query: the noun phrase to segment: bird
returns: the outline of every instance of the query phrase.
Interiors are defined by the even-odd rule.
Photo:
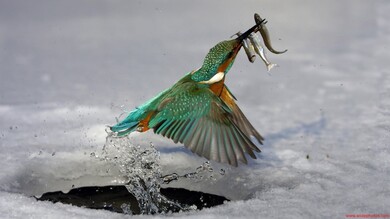
[[[261,152],[257,145],[262,145],[264,139],[249,121],[237,104],[236,99],[225,83],[226,75],[231,68],[242,46],[242,42],[252,33],[259,31],[263,20],[236,38],[222,41],[211,48],[205,57],[201,67],[186,74],[171,87],[163,91],[153,98],[131,111],[125,119],[108,128],[119,137],[123,137],[135,131],[144,132],[152,129],[155,133],[171,139],[176,143],[180,142],[194,153],[207,159],[237,167],[239,163],[248,164],[247,156],[256,159],[256,153]]]

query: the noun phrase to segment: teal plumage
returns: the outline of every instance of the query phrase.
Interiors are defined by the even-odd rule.
[[[252,135],[261,145],[263,139],[246,118],[235,102],[234,97],[224,83],[225,75],[233,65],[235,58],[241,47],[241,40],[234,39],[220,42],[212,48],[206,56],[201,68],[187,74],[170,88],[166,90],[133,111],[122,121],[109,128],[119,136],[126,135],[136,130],[142,132],[152,128],[155,133],[171,139],[176,143],[182,143],[193,152],[208,159],[237,166],[238,162],[247,163],[246,154],[255,159],[255,152],[261,152],[251,139]]]
[[[223,41],[219,43],[212,48],[211,48],[209,52],[206,56],[202,66],[199,70],[194,73],[191,78],[195,81],[199,82],[200,81],[205,81],[209,80],[212,76],[214,76],[220,66],[229,56],[234,50],[234,46],[238,43],[235,39],[227,41]],[[230,69],[234,62],[234,60],[233,60],[225,71],[226,74]]]

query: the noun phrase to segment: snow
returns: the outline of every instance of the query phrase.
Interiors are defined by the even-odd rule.
[[[121,1],[117,2],[95,1],[72,1],[56,2],[41,0],[33,2],[0,1],[0,167],[0,214],[2,218],[128,218],[128,215],[47,202],[38,202],[30,196],[58,190],[69,191],[72,187],[122,184],[124,179],[115,165],[104,162],[96,158],[105,142],[107,124],[113,124],[120,114],[140,104],[171,85],[186,73],[199,67],[207,51],[217,42],[227,38],[239,30],[244,30],[253,24],[252,13],[257,12],[268,20],[268,26],[275,49],[289,49],[284,55],[268,54],[268,58],[280,66],[268,73],[259,59],[251,65],[244,54],[240,54],[227,77],[227,84],[238,99],[240,107],[266,140],[258,159],[250,162],[249,166],[229,167],[211,161],[216,179],[197,182],[182,180],[169,185],[226,196],[233,201],[214,208],[169,215],[141,216],[136,217],[215,218],[345,218],[347,214],[387,214],[390,201],[389,177],[390,173],[390,76],[389,71],[390,3],[386,1],[302,1],[224,1],[223,8],[218,1],[183,2],[179,1]],[[149,132],[131,135],[132,141],[143,146],[153,142],[161,154],[161,166],[163,173],[190,173],[205,160],[166,139]],[[216,173],[221,169],[226,171],[223,176]]]

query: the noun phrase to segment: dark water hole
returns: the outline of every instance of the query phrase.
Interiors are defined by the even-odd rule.
[[[36,200],[43,201],[50,201],[56,203],[56,202],[94,209],[102,209],[120,213],[129,213],[129,209],[132,214],[140,214],[140,210],[136,198],[130,193],[128,191],[125,186],[106,186],[102,187],[84,187],[72,189],[67,194],[60,191],[54,192],[49,192],[44,194]],[[215,206],[220,205],[229,200],[224,197],[216,195],[194,191],[190,191],[182,188],[161,188],[160,191],[162,195],[175,202],[183,205],[196,206],[196,209],[209,208]],[[179,212],[177,208],[171,207],[170,212]]]

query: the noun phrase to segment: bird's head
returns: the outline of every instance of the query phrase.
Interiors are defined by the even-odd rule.
[[[210,49],[204,60],[202,67],[191,77],[196,81],[207,81],[216,74],[221,72],[225,74],[229,71],[233,64],[236,57],[242,46],[243,40],[247,38],[251,33],[256,32],[260,28],[261,22],[260,22],[242,34],[240,34],[237,38],[220,42]]]

